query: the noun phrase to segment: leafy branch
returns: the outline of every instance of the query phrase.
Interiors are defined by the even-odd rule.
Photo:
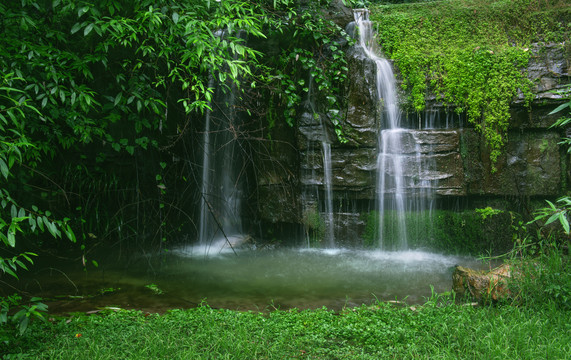
[[[567,195],[560,198],[556,201],[556,205],[547,199],[546,201],[550,207],[541,208],[536,211],[534,220],[532,222],[542,221],[547,219],[544,223],[545,226],[558,221],[567,236],[570,235],[569,215],[571,212],[571,197]],[[550,128],[558,127],[563,128],[567,126],[571,123],[571,97],[570,95],[571,85],[567,85],[565,88],[559,91],[568,97],[567,101],[550,112],[550,115],[561,112],[567,109],[567,115],[562,117],[555,122]],[[571,153],[571,138],[565,136],[559,144],[567,146],[567,153]]]

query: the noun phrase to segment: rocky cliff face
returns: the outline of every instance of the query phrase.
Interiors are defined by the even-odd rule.
[[[561,44],[537,44],[531,49],[532,55],[528,68],[529,79],[535,84],[535,97],[530,109],[524,105],[523,93],[513,101],[512,106],[508,141],[503,152],[496,165],[497,171],[493,173],[488,151],[481,138],[473,129],[468,128],[458,129],[460,136],[459,148],[453,151],[462,161],[457,162],[443,161],[440,166],[450,169],[456,179],[456,190],[449,195],[472,196],[480,195],[499,196],[551,197],[560,195],[565,189],[568,180],[566,173],[569,160],[565,153],[558,144],[563,134],[563,130],[548,128],[562,115],[558,114],[548,115],[562,100],[562,96],[554,91],[562,88],[569,83],[569,61],[568,50]],[[444,111],[439,104],[431,104],[430,108],[440,112]],[[452,139],[442,141],[452,144],[456,141]],[[439,189],[443,184],[438,184]]]
[[[530,79],[536,84],[534,101],[530,109],[523,105],[523,96],[513,100],[511,125],[505,150],[496,165],[497,171],[493,173],[488,152],[481,137],[463,121],[462,116],[451,113],[439,103],[429,103],[425,114],[404,114],[414,131],[403,133],[401,141],[407,159],[405,169],[416,169],[423,160],[435,164],[421,176],[429,181],[439,199],[458,197],[502,197],[506,196],[551,197],[560,195],[567,189],[569,157],[558,144],[563,134],[562,130],[549,128],[560,115],[548,115],[563,99],[552,91],[569,84],[569,53],[561,44],[538,44],[531,49],[533,55],[528,70]],[[374,209],[378,133],[381,127],[376,90],[369,73],[374,65],[358,48],[349,51],[350,78],[347,89],[347,105],[344,116],[343,126],[348,142],[344,144],[334,141],[329,119],[306,104],[300,113],[295,135],[285,140],[289,149],[280,155],[285,166],[281,174],[259,171],[259,211],[262,219],[273,223],[282,222],[302,223],[305,210],[310,207],[320,207],[324,194],[324,170],[321,141],[332,142],[331,158],[333,195],[337,227],[354,225],[356,234],[363,225],[359,214]],[[416,184],[418,173],[411,170],[406,184]],[[420,149],[421,157],[412,156],[416,149]]]

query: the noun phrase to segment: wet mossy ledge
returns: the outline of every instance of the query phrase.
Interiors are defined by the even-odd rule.
[[[414,213],[407,214],[405,218],[408,247],[414,249],[437,251],[448,254],[493,255],[508,252],[513,246],[513,237],[519,234],[522,218],[520,214],[486,207],[474,210],[455,211],[447,210],[434,210],[430,212]],[[363,215],[366,224],[362,238],[364,247],[378,248],[380,215],[376,210]],[[384,220],[383,234],[382,238],[391,240],[396,238],[395,234],[400,233],[395,224]],[[381,245],[389,250],[395,244],[389,242]],[[393,215],[385,213],[385,217],[389,218]]]
[[[544,101],[544,94],[551,100],[557,99],[557,95],[550,91],[562,89],[569,82],[567,64],[560,66],[547,62],[545,66],[552,76],[549,80],[535,73],[538,68],[530,65],[548,54],[553,47],[561,47],[564,61],[571,57],[571,46],[569,42],[571,7],[567,1],[559,0],[546,1],[530,0],[500,1],[482,0],[473,1],[446,0],[390,6],[371,5],[371,18],[378,26],[378,40],[385,55],[393,60],[402,81],[404,106],[419,113],[435,103],[456,112],[465,114],[467,120],[485,139],[494,172],[494,165],[503,152],[508,136],[507,132],[512,122],[511,109],[515,103],[529,108],[533,101]]]
[[[565,1],[542,2],[533,0],[500,1],[484,0],[471,1],[445,0],[392,5],[370,4],[370,18],[375,23],[380,50],[392,63],[398,83],[403,127],[410,129],[401,140],[412,169],[427,157],[436,164],[428,174],[437,204],[433,213],[432,230],[423,232],[421,225],[429,221],[423,214],[410,214],[409,246],[473,254],[500,252],[512,246],[512,230],[523,217],[526,222],[535,205],[546,199],[554,199],[568,192],[569,176],[569,156],[559,143],[566,130],[551,127],[561,115],[549,113],[566,100],[569,81],[571,6]],[[332,140],[331,149],[332,190],[336,238],[344,246],[375,246],[375,224],[378,135],[381,124],[377,95],[367,75],[375,68],[358,49],[347,42],[344,46],[349,72],[343,91],[345,102],[341,123],[347,143]],[[300,105],[295,128],[275,127],[276,158],[284,165],[282,169],[258,173],[258,214],[263,224],[287,228],[288,224],[303,228],[297,232],[319,238],[322,227],[316,215],[322,216],[325,181],[323,174],[322,142],[324,132],[334,139],[333,128],[321,106],[307,102]],[[483,220],[475,209],[489,207],[502,210],[501,214]],[[418,145],[421,150],[420,160],[411,154]],[[316,209],[311,219],[307,218],[307,209]],[[310,191],[319,194],[308,200],[306,196]],[[414,184],[419,181],[412,175],[407,181]],[[393,231],[389,227],[383,231],[389,234]],[[430,240],[420,238],[427,233]]]

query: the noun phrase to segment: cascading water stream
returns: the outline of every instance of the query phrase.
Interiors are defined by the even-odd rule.
[[[405,217],[405,209],[406,199],[404,179],[403,175],[404,155],[400,152],[402,147],[401,140],[403,129],[400,128],[400,110],[398,106],[396,87],[396,80],[389,61],[377,55],[376,42],[373,34],[372,25],[369,19],[369,12],[365,9],[355,10],[354,16],[359,36],[359,43],[369,58],[376,63],[376,84],[378,96],[382,103],[382,114],[381,123],[383,128],[380,132],[378,141],[379,145],[379,151],[377,159],[377,188],[379,219],[379,246],[384,249],[386,240],[384,234],[385,222],[390,221],[398,233],[391,234],[393,242],[397,240],[396,249],[407,249],[407,239]]]
[[[210,176],[210,165],[211,149],[210,143],[211,129],[210,131],[211,123],[210,118],[211,114],[211,110],[207,108],[205,115],[205,125],[203,137],[203,160],[201,192],[200,207],[199,238],[199,243],[203,245],[207,244],[207,232],[209,211],[207,196],[209,192]],[[214,88],[214,78],[211,76],[208,84],[209,88]]]
[[[317,185],[312,186],[319,204],[323,204],[323,207],[319,206],[320,210],[320,215],[323,219],[325,227],[323,237],[322,247],[332,248],[335,247],[334,230],[333,198],[332,187],[333,187],[332,172],[331,142],[327,133],[327,130],[323,121],[316,108],[315,102],[313,98],[313,78],[310,73],[308,83],[307,102],[307,107],[308,115],[314,120],[319,119],[319,125],[321,129],[321,167],[323,172],[322,177],[323,193],[323,202],[319,201],[320,195]],[[312,147],[311,140],[307,145],[308,149]],[[317,178],[314,172],[311,176],[312,179]],[[312,246],[308,241],[308,247]]]
[[[241,162],[236,150],[236,140],[231,130],[235,127],[236,116],[233,109],[235,101],[231,91],[224,93],[219,87],[216,92],[216,103],[212,106],[214,110],[206,112],[203,139],[203,166],[202,173],[200,221],[199,226],[199,244],[206,249],[212,248],[214,253],[232,238],[238,237],[242,233],[240,216],[241,200],[241,188],[239,176]]]
[[[408,248],[408,239],[413,231],[416,237],[423,233],[421,220],[426,219],[426,211],[431,214],[433,193],[432,187],[434,167],[431,151],[432,144],[427,144],[425,138],[430,137],[430,130],[413,130],[405,128],[401,122],[401,112],[399,108],[396,87],[396,80],[391,65],[388,60],[378,55],[377,42],[375,38],[367,9],[359,9],[354,12],[355,23],[357,28],[359,44],[369,59],[375,63],[376,74],[370,74],[375,77],[376,88],[381,110],[380,122],[381,128],[378,138],[377,173],[376,193],[379,220],[378,225],[378,246],[384,250],[404,250]],[[429,124],[430,129],[435,125]]]
[[[236,123],[238,119],[235,109],[235,87],[232,83],[227,86],[217,86],[215,74],[212,74],[209,81],[209,88],[214,89],[213,101],[209,103],[211,110],[206,110],[203,140],[203,161],[200,208],[199,239],[200,252],[216,254],[224,248],[232,247],[232,244],[238,242],[243,238],[241,222],[241,203],[242,193],[240,177],[242,162],[237,149]],[[226,34],[221,30],[218,35],[222,37]]]

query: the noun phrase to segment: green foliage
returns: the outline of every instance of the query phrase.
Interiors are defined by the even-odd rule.
[[[545,209],[540,209],[536,212],[537,218],[525,224],[520,221],[519,225],[514,227],[514,246],[510,251],[498,257],[504,259],[510,266],[511,276],[508,282],[509,293],[507,298],[501,301],[514,305],[530,307],[534,309],[551,307],[567,311],[571,309],[571,289],[568,285],[571,281],[571,263],[568,251],[569,234],[563,234],[559,231],[552,231],[549,226],[540,220],[546,218],[541,213],[554,210],[550,207]],[[539,225],[535,233],[528,228],[531,224]]]
[[[0,184],[0,229],[3,243],[13,248],[17,233],[41,243],[40,233],[44,231],[59,239],[63,234],[75,242],[73,227],[82,234],[78,237],[83,250],[96,241],[96,234],[107,238],[113,231],[115,236],[144,238],[145,232],[159,233],[146,228],[155,225],[163,227],[167,220],[154,214],[169,205],[177,209],[176,195],[166,196],[167,181],[147,186],[138,179],[180,170],[165,162],[158,150],[170,150],[210,106],[214,91],[212,76],[216,76],[222,87],[243,90],[243,83],[250,84],[259,64],[260,52],[246,45],[246,39],[265,39],[264,28],[275,18],[270,4],[232,0],[220,2],[198,0],[176,3],[167,0],[134,2],[109,0],[90,3],[61,0],[42,2],[26,0],[0,4],[0,25],[3,35],[0,40],[0,175],[10,182]],[[282,0],[273,2],[274,7],[288,6],[293,1]],[[147,208],[156,203],[156,211],[139,211],[143,202]],[[128,218],[133,215],[159,220],[155,222]],[[160,240],[167,238],[161,230]]]
[[[259,97],[266,96],[274,106],[269,115],[259,115],[271,121],[292,121],[301,99],[307,92],[310,73],[315,88],[320,90],[322,107],[319,111],[327,114],[341,139],[342,135],[339,118],[343,103],[342,91],[347,72],[343,49],[346,36],[341,28],[324,18],[322,11],[331,1],[266,0],[257,2],[238,0],[173,2],[169,0],[132,2],[119,0],[108,0],[89,3],[64,0],[5,2],[0,5],[0,133],[0,175],[9,181],[0,185],[0,195],[4,200],[0,214],[3,240],[11,247],[17,234],[37,245],[44,243],[43,231],[58,239],[64,235],[75,241],[75,234],[84,254],[93,246],[110,239],[156,242],[160,246],[194,219],[185,211],[193,196],[181,197],[180,193],[195,193],[188,174],[196,172],[193,162],[183,164],[178,160],[195,151],[188,135],[198,132],[205,112],[214,106],[215,87],[234,92],[243,112],[250,114],[260,108]],[[11,215],[12,206],[16,207],[16,215],[23,209],[23,217]],[[268,44],[276,41],[285,43],[269,49]],[[175,186],[184,186],[192,191],[176,191]]]
[[[491,252],[499,253],[511,248],[513,244],[511,234],[505,230],[510,228],[513,223],[519,217],[517,214],[489,208],[458,212],[445,210],[435,210],[431,212],[409,212],[403,215],[406,226],[407,241],[409,248],[424,248],[451,253],[456,253],[477,255]],[[399,241],[398,237],[401,232],[398,227],[399,221],[395,220],[398,215],[392,211],[386,211],[383,232],[384,248],[391,249]],[[379,229],[379,214],[376,210],[365,215],[366,227],[363,236],[363,242],[366,247],[378,247]]]
[[[522,236],[514,233],[514,247],[507,255],[512,267],[512,278],[509,284],[512,301],[534,307],[551,306],[568,311],[571,309],[571,262],[569,256],[569,243],[570,235],[569,214],[571,210],[571,198],[567,195],[558,199],[555,203],[547,200],[548,207],[541,207],[535,210],[533,219],[524,225],[520,222],[520,228],[526,231],[529,225],[533,224],[538,228],[535,234],[527,232]],[[566,127],[571,120],[568,112],[567,115],[559,119],[552,127]],[[569,108],[567,111],[571,110],[571,101],[567,101],[553,110],[551,114],[557,113]],[[571,139],[565,137],[560,144],[568,147],[567,152],[571,151]],[[569,91],[565,87],[564,94],[569,98]]]
[[[444,296],[434,296],[426,305],[410,307],[381,303],[334,312],[329,309],[276,311],[265,313],[242,312],[211,308],[205,305],[190,310],[174,310],[162,315],[143,313],[139,311],[120,311],[94,316],[77,315],[50,323],[33,323],[34,330],[14,346],[0,348],[3,353],[14,354],[40,359],[67,358],[139,358],[208,359],[215,358],[238,359],[289,359],[294,358],[357,359],[432,358],[444,359],[511,358],[544,358],[546,353],[555,358],[565,358],[571,349],[568,327],[571,313],[550,308],[529,309],[506,306],[476,308],[451,304],[443,305],[448,299]]]
[[[43,299],[35,297],[30,299],[28,304],[24,304],[21,297],[16,294],[9,296],[0,298],[0,343],[7,345],[14,337],[14,333],[18,336],[23,336],[27,331],[32,319],[45,321],[44,313],[47,313],[47,305],[41,302]],[[18,310],[15,312],[9,310],[14,310]]]
[[[135,5],[119,1],[107,1],[89,5],[66,1],[54,1],[51,9],[40,6],[35,1],[26,1],[21,5],[4,6],[7,35],[1,56],[0,69],[9,68],[20,77],[25,76],[28,85],[21,89],[23,100],[33,103],[40,112],[41,122],[30,122],[31,130],[42,132],[46,137],[39,148],[46,152],[54,152],[47,144],[60,143],[65,149],[77,142],[88,143],[96,139],[106,140],[115,150],[124,149],[132,154],[138,138],[117,140],[108,129],[120,120],[129,122],[137,136],[145,129],[160,131],[167,115],[168,90],[179,92],[174,100],[182,105],[185,112],[204,111],[212,97],[213,89],[208,86],[208,73],[217,73],[222,84],[228,78],[237,85],[239,76],[251,74],[250,65],[259,54],[245,45],[245,40],[238,35],[238,29],[254,36],[264,37],[261,31],[262,23],[250,7],[239,1],[228,1],[212,6],[202,1],[192,1],[175,5],[165,1],[156,2],[144,1]],[[22,22],[34,25],[21,33],[12,32]],[[214,32],[226,26],[227,34],[224,38]],[[36,41],[38,32],[47,32]],[[19,41],[10,41],[12,36],[19,37]]]
[[[0,72],[0,172],[5,181],[13,182],[20,180],[13,172],[13,168],[27,161],[33,162],[38,160],[38,155],[33,151],[35,147],[26,137],[25,126],[30,117],[36,116],[40,113],[25,96],[25,91],[14,87],[25,83],[22,78],[14,76],[14,73]],[[29,208],[21,207],[11,195],[6,186],[1,186],[0,191],[0,249],[6,248],[10,249],[16,247],[16,235],[27,229],[31,233],[37,234],[47,232],[55,238],[61,238],[62,231],[71,241],[75,242],[75,235],[68,223],[68,218],[61,220],[52,219],[50,211],[44,212],[34,205]],[[31,252],[26,252],[7,258],[0,257],[0,274],[7,274],[17,278],[16,272],[20,268],[27,270],[26,263],[33,264],[32,257],[36,255]]]
[[[475,209],[476,213],[480,214],[480,215],[484,221],[485,220],[489,217],[491,217],[495,215],[501,214],[503,211],[498,209],[494,209],[489,206],[485,208]]]
[[[558,206],[548,200],[546,200],[549,206],[542,208],[536,210],[535,215],[533,222],[537,222],[541,221],[544,227],[556,221],[560,224],[563,229],[564,233],[568,236],[570,235],[569,217],[569,213],[571,210],[571,198],[567,196],[557,199]]]
[[[164,294],[164,291],[159,288],[156,284],[149,284],[144,286],[151,291],[156,295],[160,295]]]
[[[0,257],[0,272],[3,274],[7,274],[15,278],[18,278],[17,273],[18,269],[22,269],[27,270],[27,266],[26,263],[33,264],[32,256],[38,256],[34,253],[28,252],[24,252],[12,257]]]
[[[510,104],[520,92],[529,104],[532,85],[526,76],[525,70],[529,59],[531,43],[541,41],[568,41],[569,29],[565,27],[565,20],[569,15],[569,5],[561,1],[542,2],[535,0],[502,1],[486,0],[472,1],[449,0],[437,2],[386,6],[373,5],[371,18],[378,24],[378,37],[386,55],[393,59],[403,78],[402,86],[408,93],[410,106],[418,112],[425,108],[427,97],[433,95],[459,113],[465,112],[468,120],[482,134],[488,145],[492,162],[496,161],[502,150],[507,134]]]
[[[451,211],[436,211],[434,218],[434,228],[431,232],[439,249],[455,249],[456,252],[474,254],[482,253],[488,251],[492,248],[491,240],[495,238],[486,238],[483,236],[484,232],[484,220],[474,211],[455,212]]]
[[[513,276],[509,282],[510,298],[505,300],[520,305],[534,308],[552,306],[567,311],[571,310],[571,289],[569,285],[571,281],[571,262],[568,254],[553,237],[542,238],[538,241],[529,236],[518,242],[507,261],[511,264]]]
[[[324,104],[322,111],[327,114],[334,127],[338,138],[341,142],[346,142],[341,125],[341,110],[344,106],[343,91],[348,73],[347,63],[344,52],[344,43],[353,41],[343,29],[330,20],[326,20],[322,14],[322,8],[320,2],[311,2],[308,7],[301,8],[293,2],[283,10],[282,16],[271,22],[272,27],[267,37],[287,39],[278,57],[269,58],[264,62],[270,67],[275,69],[275,73],[271,72],[267,76],[274,80],[271,84],[271,96],[278,99],[271,104],[279,105],[277,109],[270,109],[270,111],[279,111],[279,117],[283,113],[288,124],[293,127],[301,101],[306,99],[310,92],[315,92],[320,98],[318,102]],[[271,113],[270,119],[274,117]]]
[[[567,114],[558,119],[550,128],[564,128],[571,123],[571,85],[567,85],[556,93],[565,97],[566,97],[568,101],[562,104],[549,113],[551,114],[549,115],[567,111]],[[571,153],[571,137],[564,137],[559,144],[567,147],[567,153]]]
[[[532,222],[542,222],[542,226],[544,227],[556,221],[560,224],[568,240],[570,235],[569,214],[571,211],[571,197],[567,195],[560,198],[556,201],[557,206],[549,200],[546,200],[549,206],[537,209],[535,213],[535,216]],[[564,128],[571,122],[571,96],[569,96],[569,89],[564,89],[565,93],[569,100],[556,108],[549,114],[554,114],[567,109],[567,116],[562,117],[551,126],[551,128],[555,128],[559,127]],[[562,145],[567,146],[567,152],[571,154],[571,138],[566,137],[559,143]]]
[[[326,227],[324,219],[322,219],[316,205],[309,207],[303,212],[302,222],[304,226],[307,240],[309,245],[313,247],[318,247],[323,240],[325,236]]]

